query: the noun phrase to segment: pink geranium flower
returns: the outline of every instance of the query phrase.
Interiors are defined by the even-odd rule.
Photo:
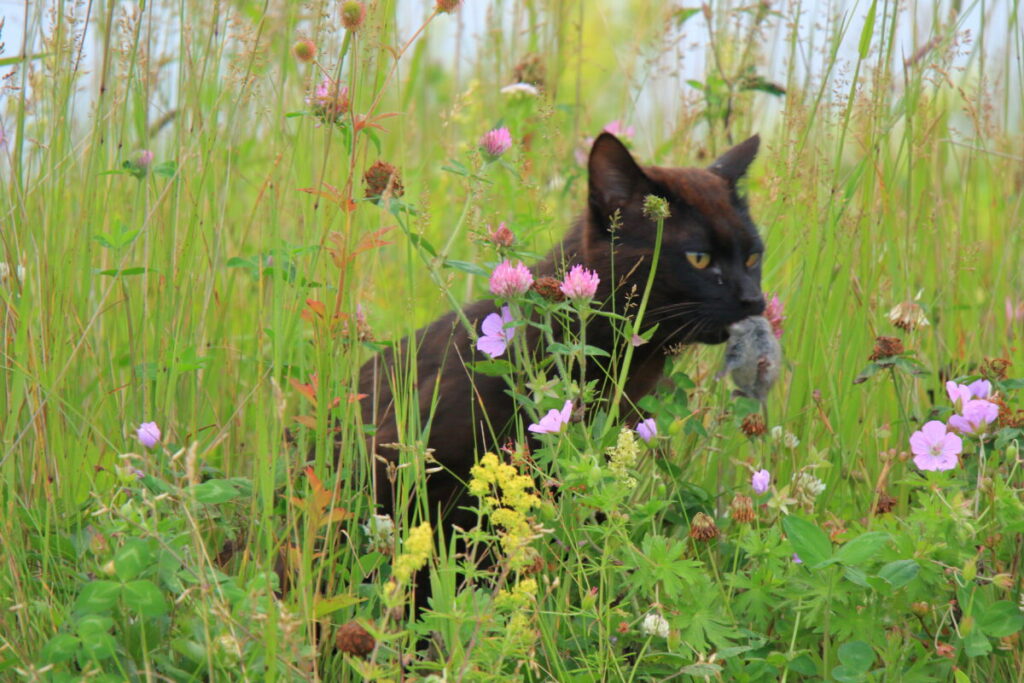
[[[987,426],[998,418],[999,408],[997,404],[983,399],[976,399],[968,401],[962,405],[961,414],[954,415],[949,418],[949,426],[962,433],[973,434],[984,432]]]
[[[970,390],[973,397],[977,399],[987,399],[991,393],[992,388],[989,380],[979,379],[968,385],[968,389]]]
[[[973,390],[968,385],[958,384],[953,381],[947,381],[946,386],[948,396],[957,409],[961,409],[966,403],[974,398]]]
[[[589,300],[594,298],[600,279],[596,272],[585,268],[578,264],[573,266],[565,276],[560,286],[560,290],[570,299],[581,300]]]
[[[958,436],[947,431],[946,425],[939,421],[934,420],[926,423],[921,430],[915,432],[910,438],[911,449],[914,454],[914,462],[920,470],[939,471],[950,470],[958,465],[958,456],[962,451],[962,439]]]
[[[161,432],[156,422],[144,422],[137,428],[137,438],[142,445],[147,448],[153,448],[160,440],[161,436]]]
[[[760,469],[752,475],[751,484],[752,488],[756,494],[761,495],[767,492],[770,486],[771,478],[770,472],[764,469]]]
[[[490,279],[490,291],[498,297],[509,298],[522,294],[529,290],[533,283],[533,277],[528,268],[520,261],[514,267],[509,260],[505,260],[495,268]]]
[[[637,424],[635,430],[640,437],[644,442],[649,444],[657,435],[657,426],[654,418],[647,418]]]
[[[513,321],[509,306],[503,306],[500,313],[490,313],[484,320],[481,326],[483,333],[477,340],[477,349],[493,358],[500,356],[505,352],[507,345],[514,335],[515,331],[513,327],[505,327]]]
[[[572,407],[572,400],[567,400],[561,410],[552,409],[537,423],[529,425],[528,430],[535,433],[544,434],[557,433],[561,431],[570,418]]]
[[[508,127],[501,127],[490,131],[483,135],[479,144],[486,154],[494,158],[499,157],[511,148],[512,144],[512,138]]]

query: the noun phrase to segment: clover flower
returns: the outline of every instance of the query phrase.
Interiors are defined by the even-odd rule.
[[[483,135],[479,144],[486,154],[495,159],[501,156],[511,148],[512,144],[512,138],[508,127],[501,127],[492,130]]]
[[[557,433],[561,431],[570,418],[572,407],[572,400],[567,400],[561,410],[552,409],[537,423],[529,425],[528,430],[535,433],[544,434]]]
[[[952,469],[958,465],[958,456],[962,451],[962,439],[955,434],[948,433],[946,425],[939,421],[934,420],[926,423],[921,430],[916,431],[910,438],[911,449],[914,454],[914,463],[919,469],[929,471],[942,471]]]
[[[317,117],[326,123],[338,123],[349,110],[351,105],[347,86],[342,85],[330,78],[325,76],[321,82],[314,89],[313,94],[306,98],[306,103]]]
[[[766,293],[765,297],[766,307],[762,317],[768,320],[777,339],[780,339],[783,334],[783,323],[786,318],[784,314],[784,306],[776,294],[769,299]]]
[[[578,264],[573,266],[565,276],[559,288],[565,296],[573,300],[588,301],[594,298],[600,279],[596,272]]]
[[[513,319],[508,306],[502,306],[500,313],[492,313],[486,316],[481,326],[483,334],[478,338],[476,346],[478,350],[493,358],[501,356],[505,351],[508,344],[515,334],[515,329],[511,327],[506,327]]]
[[[920,305],[912,301],[906,301],[898,304],[890,310],[887,317],[892,324],[899,328],[909,332],[921,328],[929,326],[930,323]]]
[[[500,89],[500,93],[508,95],[522,95],[530,97],[536,97],[540,94],[538,89],[534,84],[522,82],[517,82],[505,86]]]
[[[489,281],[490,290],[494,295],[508,299],[523,294],[530,289],[533,284],[533,277],[529,269],[520,261],[514,267],[510,261],[505,260],[494,269]]]
[[[649,444],[658,435],[656,422],[654,418],[647,418],[636,425],[636,432],[645,443]]]
[[[646,615],[641,625],[642,632],[648,635],[664,638],[668,638],[670,631],[670,626],[667,620],[660,614],[653,612]]]
[[[752,475],[751,484],[753,490],[757,495],[762,495],[768,491],[770,486],[771,480],[770,472],[764,469],[760,469]]]
[[[142,445],[147,448],[152,448],[161,440],[161,432],[156,422],[144,422],[137,428],[137,438]]]
[[[501,222],[497,228],[492,230],[488,227],[488,240],[497,247],[511,247],[515,240],[515,234],[507,227],[505,222]]]

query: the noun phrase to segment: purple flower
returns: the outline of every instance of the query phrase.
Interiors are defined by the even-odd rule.
[[[922,429],[915,432],[910,438],[911,449],[914,454],[914,462],[920,470],[941,471],[952,469],[958,465],[958,456],[962,451],[962,439],[955,434],[948,433],[946,425],[939,421],[933,420],[923,425]]]
[[[533,283],[533,277],[528,268],[520,261],[514,267],[509,260],[505,260],[494,269],[490,279],[490,291],[498,297],[509,298],[522,294],[529,290]]]
[[[500,313],[492,313],[486,316],[482,324],[482,334],[477,341],[477,349],[493,358],[500,356],[505,352],[508,343],[513,337],[515,332],[514,328],[505,326],[513,321],[509,306],[503,306]]]
[[[501,127],[490,131],[483,135],[479,144],[486,154],[494,158],[501,157],[512,145],[512,140],[510,132],[507,127]]]
[[[567,400],[561,410],[551,409],[538,423],[529,425],[528,430],[535,433],[545,434],[548,433],[557,433],[561,431],[564,425],[568,423],[571,414],[572,406],[572,400]]]
[[[962,414],[954,415],[949,418],[949,426],[963,433],[972,434],[984,431],[988,424],[996,420],[999,413],[998,405],[989,401],[981,399],[972,399],[962,404]]]
[[[990,394],[992,389],[991,384],[988,380],[980,379],[968,385],[968,389],[970,390],[973,397],[977,399],[987,399]]]
[[[760,469],[752,475],[751,485],[755,493],[759,495],[766,493],[769,489],[771,481],[771,477],[770,472],[764,469]]]
[[[142,170],[148,170],[154,159],[154,153],[150,150],[144,149],[139,151],[134,162],[138,168]]]
[[[655,418],[647,418],[637,424],[635,430],[640,437],[644,442],[649,444],[658,434]]]
[[[160,441],[161,433],[159,428],[156,422],[144,422],[137,428],[137,438],[142,445],[147,448],[152,448]]]
[[[802,564],[803,562],[802,560],[797,553],[794,552],[791,558],[793,563],[798,564]]]
[[[619,137],[632,138],[635,134],[635,129],[632,125],[627,127],[623,126],[620,120],[613,120],[605,126],[603,130]]]
[[[950,399],[958,409],[962,408],[969,401],[974,397],[973,391],[968,385],[958,384],[953,381],[947,381],[946,385],[947,393]]]
[[[573,266],[565,276],[560,286],[560,290],[570,299],[583,300],[589,300],[593,298],[596,292],[600,279],[596,272],[585,268],[578,264]]]
[[[769,300],[766,294],[766,307],[763,316],[771,325],[773,332],[777,339],[780,339],[783,333],[783,322],[786,318],[783,305],[777,295],[773,295]]]

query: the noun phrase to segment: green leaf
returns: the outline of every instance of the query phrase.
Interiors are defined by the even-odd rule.
[[[920,568],[917,562],[912,559],[894,561],[883,565],[879,571],[877,576],[888,582],[893,588],[898,589],[908,584],[918,575]]]
[[[114,566],[117,576],[123,581],[134,579],[145,569],[155,564],[155,556],[147,542],[137,538],[129,538],[115,556],[114,561]]]
[[[606,357],[610,357],[610,354],[601,348],[589,345],[584,345],[583,349],[584,355],[589,356]]]
[[[864,673],[868,671],[874,663],[876,656],[874,651],[868,643],[859,640],[845,643],[839,647],[837,652],[838,657],[842,664],[852,670],[860,673]]]
[[[832,669],[832,679],[841,683],[857,683],[866,679],[863,672],[857,671],[846,665],[840,665]]]
[[[1016,603],[1006,600],[997,602],[988,608],[976,609],[974,614],[977,625],[986,635],[997,638],[1009,636],[1018,631],[1024,626],[1024,616]]]
[[[108,580],[94,580],[84,586],[75,603],[74,612],[81,614],[95,614],[105,612],[112,608],[120,594],[121,584],[117,582]]]
[[[79,660],[82,664],[91,661],[100,661],[111,657],[116,653],[117,647],[116,641],[111,634],[104,632],[95,632],[83,637],[81,641],[81,647]]]
[[[127,582],[123,587],[122,598],[126,606],[131,610],[144,617],[155,617],[165,615],[169,610],[169,605],[164,595],[152,581],[146,580]]]
[[[850,566],[858,566],[875,557],[878,552],[890,539],[890,535],[885,532],[867,532],[849,541],[839,548],[828,563],[835,562]]]
[[[105,633],[110,631],[114,625],[114,619],[108,616],[94,615],[87,615],[78,619],[75,625],[75,631],[80,637],[84,638],[93,633]]]
[[[474,263],[464,261],[452,260],[445,260],[444,267],[452,268],[458,270],[471,274],[489,278],[490,273],[482,267]]]
[[[152,167],[152,174],[170,178],[174,176],[179,168],[176,161],[170,160],[172,161],[167,161],[157,164]]]
[[[107,269],[99,271],[99,274],[110,276],[128,276],[141,274],[149,271],[151,269],[139,266],[137,267],[131,267],[124,269]]]
[[[410,241],[415,246],[422,249],[428,253],[433,257],[437,257],[437,252],[431,243],[423,236],[413,233],[409,233],[408,237]]]
[[[677,28],[683,25],[688,20],[701,12],[701,8],[684,8],[686,7],[677,9],[673,12],[672,17],[674,20]]]
[[[328,598],[317,597],[314,602],[314,614],[315,618],[319,619],[339,610],[358,604],[364,599],[351,594],[341,594]]]
[[[954,679],[955,683],[971,683],[969,676],[960,669],[954,669]]]
[[[988,638],[984,635],[980,629],[974,628],[962,641],[964,647],[964,651],[967,656],[972,658],[987,655],[992,651],[992,645]]]
[[[187,489],[194,494],[196,501],[207,504],[218,504],[226,502],[238,497],[240,493],[234,485],[223,479],[212,479],[197,485],[192,486]]]
[[[80,645],[80,639],[67,633],[64,633],[55,635],[43,648],[41,654],[41,659],[43,663],[50,664],[55,664],[67,661],[74,657]]]
[[[871,362],[853,379],[853,384],[861,384],[884,368],[885,366],[875,362]]]
[[[509,362],[505,360],[493,359],[494,360],[480,361],[469,363],[467,366],[474,372],[489,376],[504,376],[514,373],[514,366]]]
[[[877,0],[872,0],[861,32],[858,50],[861,61],[866,58],[869,50],[872,37],[876,14],[876,10]]]
[[[806,566],[813,569],[829,560],[832,554],[832,547],[828,537],[823,530],[812,523],[801,518],[790,515],[783,518],[783,528],[794,550]]]

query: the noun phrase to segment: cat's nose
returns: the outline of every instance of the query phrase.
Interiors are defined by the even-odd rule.
[[[739,294],[739,301],[744,311],[749,315],[760,315],[765,309],[765,303],[764,296],[759,287],[752,283],[744,283]]]

